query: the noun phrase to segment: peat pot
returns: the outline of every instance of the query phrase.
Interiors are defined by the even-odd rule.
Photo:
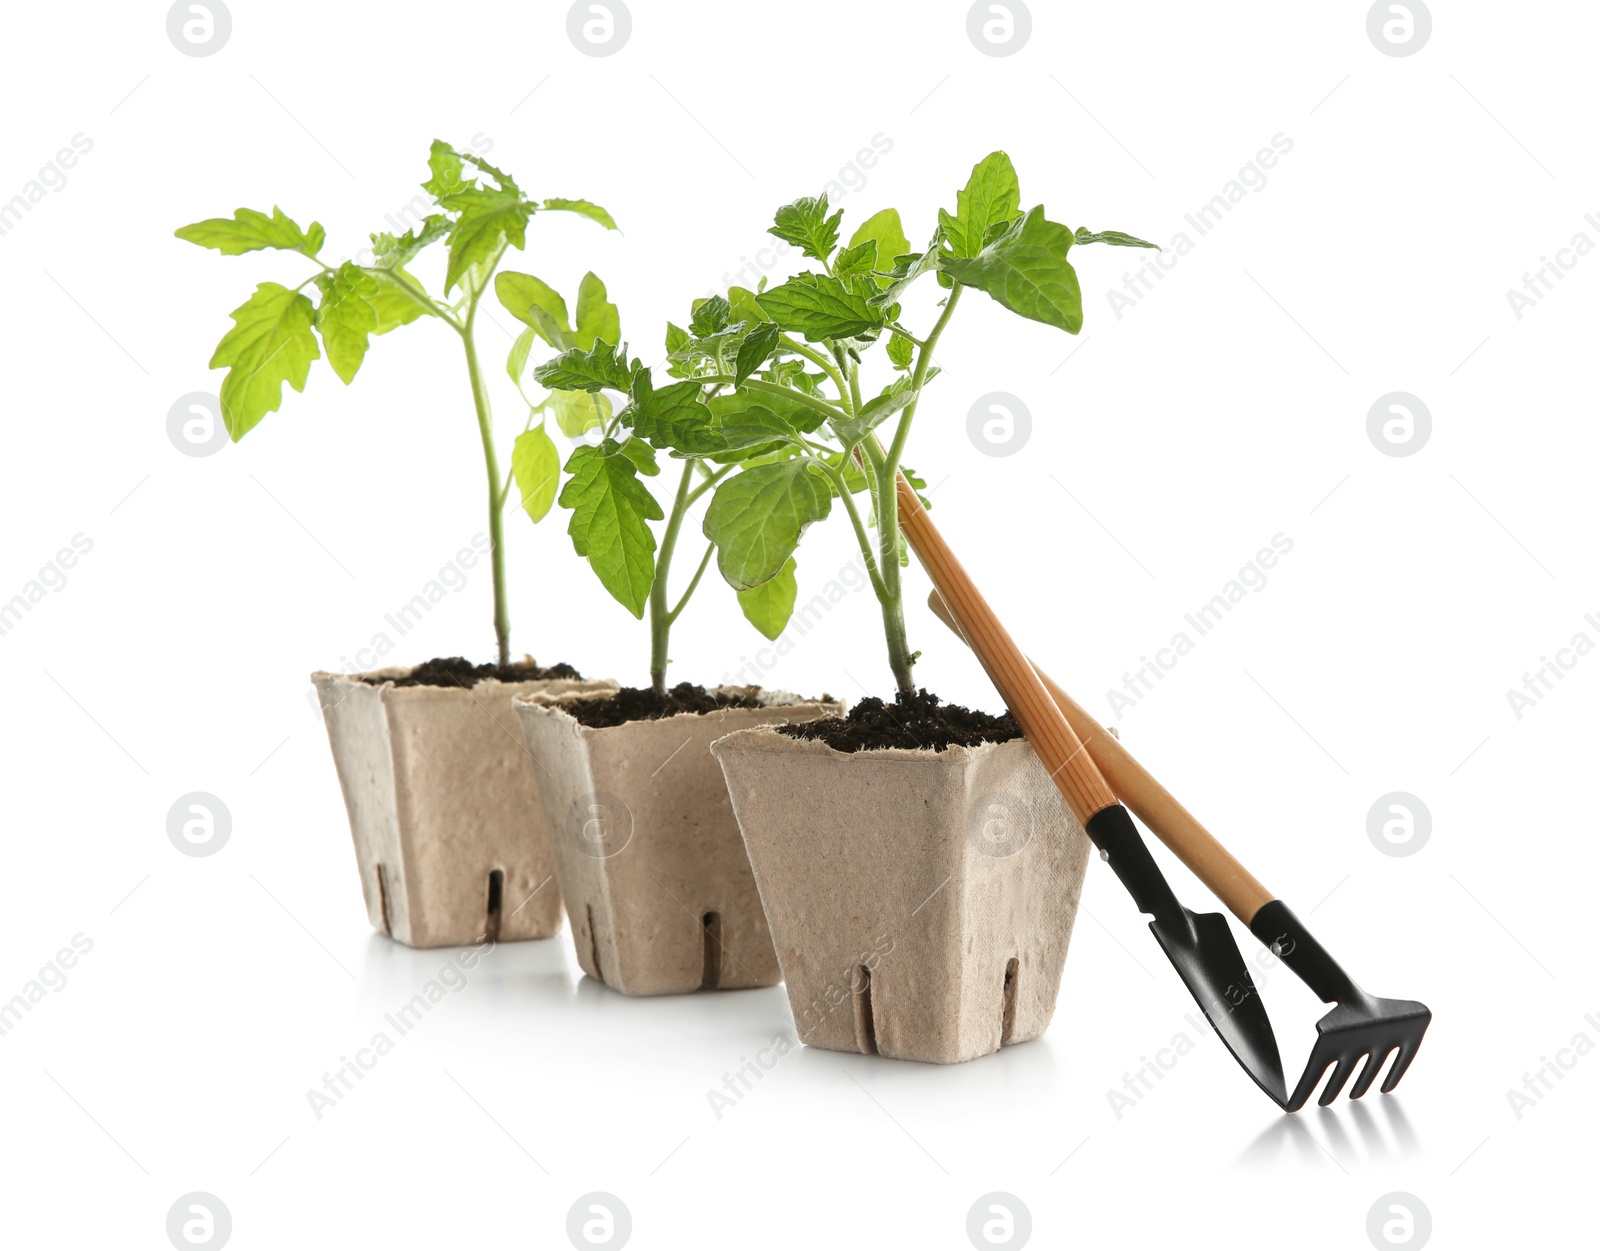
[[[801,1042],[824,1048],[944,1064],[972,1059],[1041,1035],[1053,1013],[1091,846],[1026,740],[934,751],[885,748],[849,753],[759,728],[728,735],[714,744],[760,892]]]
[[[530,768],[511,706],[511,696],[546,692],[615,690],[615,682],[559,679],[512,682],[487,679],[470,686],[406,686],[362,680],[405,678],[412,670],[396,667],[365,674],[313,673],[351,826],[369,919],[375,928],[407,945],[422,948],[552,937],[559,930],[562,906],[538,795],[538,770]]]
[[[779,966],[721,771],[708,750],[712,741],[738,730],[839,714],[842,706],[749,687],[722,687],[712,693],[758,698],[763,707],[722,709],[599,728],[585,727],[565,710],[578,700],[600,697],[586,692],[533,692],[515,700],[553,847],[556,872],[566,904],[579,963],[589,976],[627,995],[648,995],[769,986],[780,981]]]

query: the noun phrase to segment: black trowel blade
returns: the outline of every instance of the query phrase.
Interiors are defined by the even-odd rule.
[[[1285,1081],[1274,1033],[1263,1003],[1225,917],[1218,913],[1197,914],[1182,908],[1187,925],[1156,920],[1149,927],[1223,1043],[1262,1090],[1282,1108],[1286,1104]]]

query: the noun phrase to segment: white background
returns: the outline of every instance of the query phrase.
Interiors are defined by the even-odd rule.
[[[234,0],[228,45],[205,59],[179,55],[159,3],[14,6],[7,15],[0,200],[19,192],[80,131],[94,146],[0,243],[8,417],[0,473],[0,599],[18,592],[78,532],[93,549],[0,643],[5,690],[6,868],[0,880],[0,997],[16,993],[79,932],[94,948],[0,1043],[6,1240],[18,1246],[161,1247],[172,1201],[205,1190],[231,1209],[234,1247],[560,1246],[573,1199],[606,1190],[631,1209],[634,1246],[967,1247],[966,1212],[980,1194],[1004,1190],[1032,1211],[1034,1245],[1365,1247],[1368,1209],[1393,1190],[1422,1201],[1440,1247],[1547,1242],[1588,1219],[1599,1059],[1586,1055],[1519,1118],[1506,1094],[1581,1033],[1600,1043],[1592,938],[1596,657],[1586,657],[1519,719],[1506,696],[1600,611],[1593,557],[1593,296],[1600,260],[1585,258],[1519,320],[1506,297],[1600,210],[1592,115],[1593,5],[1436,3],[1428,46],[1400,59],[1374,49],[1363,3],[1035,5],[1032,39],[1010,58],[977,52],[960,3],[635,4],[629,44],[603,60],[578,54],[559,4],[366,5]],[[246,205],[325,223],[330,257],[352,253],[416,192],[431,138],[492,141],[491,156],[537,195],[588,196],[614,211],[622,236],[558,214],[533,220],[524,267],[571,293],[586,267],[606,278],[637,351],[656,357],[664,324],[762,247],[773,207],[840,177],[879,133],[893,148],[841,197],[846,229],[891,204],[920,242],[978,157],[1002,146],[1053,219],[1195,246],[1119,319],[1106,297],[1148,253],[1076,252],[1087,322],[1076,341],[970,294],[950,330],[907,457],[934,484],[937,520],[1024,644],[1092,710],[1279,531],[1294,550],[1119,723],[1125,740],[1376,992],[1426,1000],[1436,1022],[1399,1094],[1282,1118],[1187,1014],[1193,1007],[1111,874],[1093,864],[1053,1027],[1041,1041],[951,1069],[800,1050],[718,1121],[705,1092],[791,1024],[783,990],[631,1002],[579,977],[566,939],[504,948],[320,1122],[305,1096],[452,956],[404,949],[370,933],[309,671],[342,666],[483,524],[477,438],[455,339],[430,323],[379,340],[349,391],[325,365],[241,444],[192,459],[168,442],[166,413],[181,394],[217,389],[208,354],[255,283],[309,272],[292,254],[222,258],[171,238],[175,226]],[[560,511],[539,528],[508,518],[516,649],[638,683],[649,639],[571,554]],[[857,697],[891,687],[871,596],[842,604],[767,676],[771,685]],[[762,642],[711,578],[674,637],[674,677],[715,682]],[[489,656],[490,587],[483,565],[391,657]],[[948,698],[997,706],[978,668],[924,611],[910,575],[920,679]],[[233,836],[213,858],[179,855],[164,829],[174,799],[200,789],[227,803]],[[994,390],[1024,399],[1034,433],[1016,456],[981,456],[965,434],[971,402]],[[1366,435],[1373,400],[1398,389],[1426,402],[1433,434],[1415,456],[1384,456]],[[1398,789],[1426,803],[1433,836],[1415,856],[1382,855],[1366,833],[1373,801]],[[1291,1074],[1309,1051],[1318,1004],[1282,969],[1264,978]],[[1185,222],[1281,132],[1293,150],[1203,239]],[[1107,1093],[1181,1032],[1196,1043],[1135,1107],[1115,1112]],[[805,540],[802,593],[847,563],[848,531],[838,517]],[[498,311],[480,328],[506,444],[521,414],[499,366],[511,320]],[[1215,906],[1175,864],[1174,887],[1194,908]],[[906,315],[927,325],[932,283]]]

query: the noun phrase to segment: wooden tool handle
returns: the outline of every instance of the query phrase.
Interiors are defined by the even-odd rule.
[[[1260,908],[1274,898],[1271,893],[1213,837],[1205,827],[1141,765],[1131,753],[1047,675],[1036,669],[1040,680],[1120,800],[1247,926]],[[929,608],[951,629],[965,639],[965,634],[937,589],[929,594]]]
[[[1020,649],[1005,630],[931,521],[908,481],[901,474],[897,484],[898,510],[903,530],[948,607],[960,633],[977,656],[1079,822],[1086,825],[1096,813],[1118,802],[1067,720]]]

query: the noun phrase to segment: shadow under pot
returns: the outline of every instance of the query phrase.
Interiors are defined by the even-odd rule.
[[[755,687],[718,687],[711,695],[759,703],[604,726],[587,726],[572,714],[577,703],[606,697],[580,692],[530,694],[515,701],[553,842],[556,871],[566,903],[579,964],[589,976],[627,995],[651,995],[772,986],[781,976],[758,894],[720,769],[708,750],[713,739],[753,726],[805,721],[841,713],[838,702],[809,701]]]
[[[827,1049],[938,1063],[966,1061],[1042,1035],[1053,1014],[1091,846],[1026,740],[929,750],[881,748],[850,753],[758,728],[729,735],[715,743],[775,943],[800,1042]]]
[[[425,948],[553,937],[560,928],[562,905],[537,792],[537,771],[529,765],[511,705],[512,696],[546,692],[615,690],[615,682],[551,679],[505,682],[489,677],[468,685],[398,685],[413,669],[393,668],[362,674],[313,673],[352,832],[369,920],[374,928],[411,947]]]

